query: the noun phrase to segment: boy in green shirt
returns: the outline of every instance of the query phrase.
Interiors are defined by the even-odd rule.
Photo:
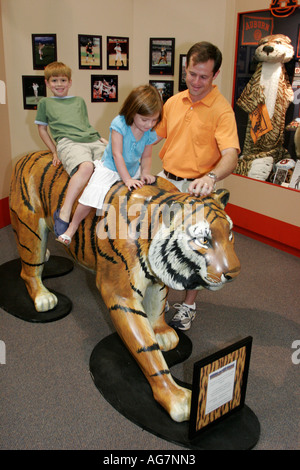
[[[39,103],[35,122],[38,126],[38,131],[41,138],[53,155],[53,165],[55,166],[61,163],[70,176],[70,179],[65,199],[62,207],[57,209],[54,214],[54,230],[57,237],[67,230],[73,205],[77,197],[90,178],[94,170],[94,161],[101,158],[107,143],[94,128],[90,125],[85,101],[80,97],[67,95],[72,84],[71,69],[61,62],[54,62],[45,67],[45,82],[47,86],[53,93],[53,97],[42,98]]]

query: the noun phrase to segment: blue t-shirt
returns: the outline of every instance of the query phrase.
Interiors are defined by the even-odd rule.
[[[114,171],[117,171],[112,152],[111,131],[115,130],[123,136],[123,157],[128,171],[131,177],[133,177],[137,171],[140,165],[140,160],[144,150],[145,146],[153,144],[157,139],[157,135],[155,131],[149,130],[144,133],[140,140],[137,141],[132,132],[131,128],[126,123],[124,116],[119,115],[111,121],[109,142],[104,152],[102,161],[104,166]]]

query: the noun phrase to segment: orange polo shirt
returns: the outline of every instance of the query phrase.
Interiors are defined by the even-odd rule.
[[[228,148],[235,148],[240,152],[236,123],[234,113],[229,103],[219,91],[215,84],[212,91],[200,101],[193,103],[190,98],[188,89],[171,97],[164,105],[163,119],[156,129],[157,135],[166,139],[159,155],[163,163],[163,169],[180,177],[192,179],[197,178],[213,169],[221,158],[220,152]]]

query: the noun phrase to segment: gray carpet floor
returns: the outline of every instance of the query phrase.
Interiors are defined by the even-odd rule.
[[[75,264],[74,270],[66,276],[47,280],[46,285],[70,298],[74,304],[71,313],[59,321],[41,324],[25,322],[0,309],[0,340],[6,344],[6,364],[0,364],[0,450],[6,450],[156,450],[167,451],[184,449],[179,446],[148,432],[125,418],[106,401],[96,388],[89,371],[89,361],[92,352],[98,342],[115,331],[108,313],[96,288],[93,274]],[[259,441],[253,450],[300,450],[299,406],[300,386],[299,380],[300,365],[292,362],[293,342],[300,339],[299,288],[300,276],[300,259],[242,235],[236,233],[236,250],[241,262],[242,270],[240,275],[235,281],[216,292],[204,290],[198,293],[197,315],[190,330],[186,333],[193,343],[193,351],[188,360],[172,368],[172,375],[188,383],[192,383],[193,363],[229,343],[249,335],[253,336],[253,342],[246,398],[246,403],[259,419],[261,430]],[[11,226],[0,229],[0,265],[18,257]],[[49,247],[52,254],[68,256],[64,248],[50,234]],[[171,304],[182,300],[182,292],[171,291],[169,297]]]

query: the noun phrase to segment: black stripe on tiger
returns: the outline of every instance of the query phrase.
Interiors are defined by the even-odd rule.
[[[150,346],[139,348],[137,351],[138,354],[146,352],[148,352],[160,350],[160,348],[158,344],[159,343],[155,343]]]
[[[21,261],[22,259],[22,263],[26,264],[27,266],[34,267],[39,267],[44,265],[45,263],[46,262],[36,263],[30,263],[26,261],[22,258]]]
[[[19,238],[18,233],[14,228],[13,231],[16,237],[17,241],[20,246],[21,247],[28,251],[28,252],[32,253],[32,250],[28,247],[21,243]]]
[[[90,238],[92,251],[95,258],[95,261],[97,256],[97,252],[96,233],[96,226],[99,220],[100,219],[96,216],[95,216],[92,221],[89,232],[89,236]]]
[[[166,369],[165,370],[161,370],[154,374],[150,375],[150,377],[155,377],[163,375],[167,375],[170,374],[170,370]]]
[[[113,264],[118,264],[118,262],[112,257],[108,255],[99,248],[99,245],[97,248],[97,251],[99,255],[100,256],[104,258],[108,261],[112,263]]]
[[[62,173],[63,172],[63,168],[60,168],[60,171],[57,171],[49,186],[48,193],[48,214],[51,214],[52,212],[52,195],[53,191],[55,191],[54,185],[55,185],[58,179]],[[56,208],[53,209],[56,210]]]
[[[30,211],[34,213],[35,211],[33,206],[31,205],[30,200],[29,194],[28,192],[27,185],[24,178],[21,179],[22,183],[20,187],[21,193],[21,197],[24,204],[29,210]]]
[[[211,215],[211,213],[215,213],[215,215],[211,221],[210,222],[211,226],[215,219],[219,218],[219,217],[224,219],[225,221],[226,219],[226,218],[224,214],[221,210],[215,203],[215,201],[208,201],[210,202],[205,202],[204,206],[209,208],[209,210],[206,217],[209,218]]]
[[[44,181],[47,177],[47,172],[51,171],[53,164],[51,160],[45,167],[43,174],[43,181],[42,181],[39,189],[40,191],[41,199],[43,203],[43,207],[45,212],[45,214],[50,215],[52,212],[52,194],[55,190],[54,186],[63,174],[64,170],[62,165],[58,168],[56,170],[54,176],[51,180],[49,187],[48,187],[43,185]],[[57,209],[57,207],[55,207],[53,211]],[[41,196],[44,195],[44,197]]]
[[[132,308],[117,304],[116,304],[112,306],[111,305],[110,310],[120,310],[124,312],[129,313],[136,314],[146,318],[148,318],[146,313],[144,311],[140,310],[132,309]]]
[[[170,276],[178,282],[180,282],[183,286],[187,286],[188,280],[190,283],[193,278],[195,281],[195,286],[198,285],[206,286],[206,282],[202,279],[200,275],[196,274],[198,270],[198,266],[190,259],[185,255],[177,244],[177,240],[175,239],[172,244],[172,251],[173,257],[183,261],[187,266],[191,274],[187,277],[182,275],[176,270],[172,266],[172,265],[169,261],[169,255],[170,247],[167,251],[166,247],[170,240],[166,240],[162,247],[161,253],[162,255],[162,263],[165,267],[165,271],[167,271],[169,276]],[[193,289],[193,287],[189,285],[189,289]]]
[[[18,219],[21,224],[25,226],[28,230],[40,240],[41,240],[41,237],[34,231],[22,220],[20,218],[16,212],[15,210],[10,207],[10,211],[15,214],[15,215]]]

